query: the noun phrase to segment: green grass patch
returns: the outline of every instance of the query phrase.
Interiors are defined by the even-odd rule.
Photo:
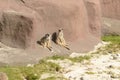
[[[90,74],[91,75],[96,73],[92,72],[88,71],[90,72],[86,72],[86,74]]]
[[[35,67],[26,67],[28,66],[17,67],[13,66],[9,67],[11,66],[4,67],[0,67],[0,72],[5,72],[9,78],[9,80],[23,80],[23,76],[24,77],[28,80],[39,80],[40,76],[44,73],[55,73],[60,70],[60,66],[56,64],[51,62],[47,62],[43,60],[41,61],[40,62],[40,63],[33,66]]]
[[[0,67],[0,72],[5,72],[9,78],[9,80],[22,80],[22,75],[20,69],[16,67],[12,67],[6,66],[8,67]]]
[[[55,77],[51,77],[47,78],[42,80],[57,80],[57,78]]]
[[[49,77],[45,79],[41,79],[44,80],[68,80],[62,77]]]
[[[103,35],[102,40],[106,42],[112,42],[104,47],[101,48],[100,47],[96,53],[99,54],[97,53],[102,54],[114,53],[118,53],[120,50],[120,36],[114,35],[107,35],[109,36],[104,36]]]
[[[55,55],[51,57],[49,57],[46,59],[58,60],[58,59],[63,60],[69,57],[67,56],[63,56]]]
[[[107,41],[108,42],[109,41],[113,43],[114,44],[119,44],[120,46],[120,36],[114,36],[110,35],[108,36],[103,36],[102,39],[103,41]]]
[[[81,62],[85,60],[90,60],[91,58],[91,56],[87,55],[85,56],[81,56],[73,58],[69,58],[69,60],[71,60],[73,62]]]
[[[93,54],[104,54],[105,55],[110,53],[114,54],[119,52],[120,50],[120,36],[116,35],[105,35],[107,36],[103,36],[101,39],[101,40],[106,42],[110,42],[110,44],[108,44],[105,46],[98,48],[97,51],[92,53]]]
[[[53,56],[47,59],[58,60],[58,59],[61,60],[67,59],[73,62],[81,62],[85,60],[88,60],[92,57],[90,55],[82,56],[71,58],[68,56],[62,56],[57,55]]]

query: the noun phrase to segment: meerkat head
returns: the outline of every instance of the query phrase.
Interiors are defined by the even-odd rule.
[[[63,29],[59,29],[58,32],[63,32]]]
[[[45,34],[46,39],[47,38],[51,38],[51,35],[49,34]]]
[[[45,34],[46,37],[50,36],[48,35],[50,34]]]

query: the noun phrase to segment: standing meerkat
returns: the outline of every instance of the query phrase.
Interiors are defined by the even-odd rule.
[[[41,37],[40,44],[41,45],[45,48],[45,47],[49,49],[51,51],[52,51],[51,42],[51,35],[50,34],[46,34],[42,39]]]
[[[65,47],[66,49],[71,50],[68,48],[68,44],[67,46],[66,42],[64,38],[63,29],[59,29],[57,34],[56,37],[56,43],[61,46]]]

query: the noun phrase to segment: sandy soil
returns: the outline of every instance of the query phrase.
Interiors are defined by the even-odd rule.
[[[48,60],[48,61],[58,64],[63,68],[62,73],[63,76],[69,80],[120,80],[120,50],[119,52],[115,54],[109,53],[105,55],[103,54],[104,55],[100,54],[92,54],[92,58],[90,60],[86,60],[81,63],[79,62],[73,62],[67,59],[63,60]],[[89,54],[86,54],[82,55],[84,54],[73,53],[69,56],[71,57],[76,57],[80,56],[91,55],[91,51]],[[107,44],[105,43],[104,45],[100,44],[97,46],[95,47],[98,48],[102,46],[104,46]],[[94,49],[93,53],[95,51]]]

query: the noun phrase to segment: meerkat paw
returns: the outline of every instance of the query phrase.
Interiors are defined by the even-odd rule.
[[[51,52],[54,52],[54,50],[51,50]]]
[[[66,47],[66,49],[70,50],[70,48]]]

